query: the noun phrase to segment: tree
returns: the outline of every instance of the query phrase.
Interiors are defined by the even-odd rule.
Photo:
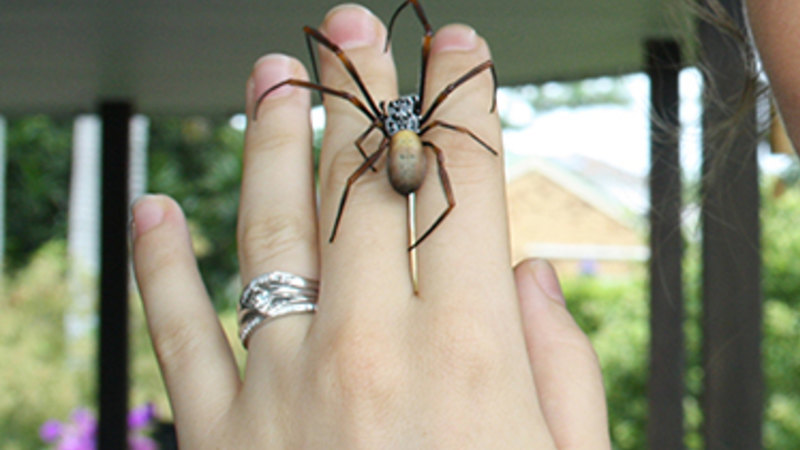
[[[800,337],[800,267],[797,261],[800,250],[800,235],[795,224],[800,211],[800,186],[795,185],[777,197],[765,192],[762,214],[763,232],[762,240],[764,268],[763,280],[764,286],[764,317],[762,351],[766,386],[764,439],[766,448],[800,448],[800,358],[796,350]]]
[[[24,266],[35,250],[56,237],[64,237],[66,233],[66,218],[68,206],[70,157],[72,121],[68,119],[58,119],[42,115],[28,117],[8,119],[7,150],[6,257],[7,269],[13,271]]]
[[[240,288],[237,277],[238,269],[235,235],[241,177],[241,157],[243,146],[243,133],[229,126],[227,117],[197,117],[187,118],[168,117],[152,119],[150,127],[149,180],[148,191],[165,193],[175,198],[181,205],[188,219],[201,272],[217,307],[231,305]]]

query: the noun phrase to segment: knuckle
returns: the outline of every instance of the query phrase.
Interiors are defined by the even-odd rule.
[[[239,230],[238,237],[242,263],[252,266],[271,258],[291,251],[313,239],[314,227],[308,221],[301,218],[298,214],[287,213],[279,214],[275,213],[263,219],[246,221]]]
[[[396,77],[394,65],[390,55],[377,48],[349,49],[347,56],[358,70],[359,75],[363,83],[374,98],[389,98],[396,85]],[[325,52],[320,55],[322,83],[339,90],[355,93],[359,91],[355,80],[342,63],[333,53]]]
[[[167,376],[174,374],[184,373],[189,364],[191,359],[202,351],[196,325],[189,318],[177,317],[170,317],[169,323],[160,323],[156,320],[152,324],[152,338],[154,350],[160,366]]]
[[[258,139],[254,140],[255,145],[251,146],[257,153],[274,153],[286,148],[293,148],[303,142],[299,137],[295,130],[289,132],[290,129],[286,127],[270,127],[266,133]]]
[[[332,151],[325,165],[327,177],[326,187],[338,189],[342,187],[347,179],[350,177],[363,161],[362,158],[354,145],[348,145],[349,141],[341,143],[336,150]],[[369,151],[370,146],[364,146],[365,150]]]
[[[571,353],[578,356],[582,360],[588,363],[599,365],[599,358],[590,339],[574,322],[570,317],[564,319],[565,324],[548,334],[538,350],[541,354],[556,353]]]
[[[278,152],[289,150],[290,151],[310,145],[311,138],[311,119],[306,110],[295,108],[289,108],[283,105],[279,109],[276,104],[263,105],[259,118],[259,122],[250,124],[246,136],[244,156],[245,165],[252,160],[259,157],[263,154],[271,156]]]
[[[398,363],[400,359],[396,345],[391,344],[386,332],[373,327],[358,326],[354,327],[345,326],[338,330],[329,342],[324,360],[320,372],[320,381],[331,396],[342,400],[358,411],[366,413],[382,410],[393,402],[404,383]]]
[[[502,357],[504,352],[496,332],[486,325],[485,321],[471,316],[466,313],[456,313],[443,318],[439,318],[433,329],[437,330],[431,338],[430,348],[434,353],[432,357],[449,373],[447,379],[466,385],[468,389],[477,389],[493,378],[496,371],[501,369],[503,364]]]
[[[246,157],[252,154],[268,153],[272,154],[288,149],[294,149],[300,146],[305,146],[309,144],[311,138],[310,129],[310,117],[307,111],[282,107],[274,112],[270,111],[263,113],[264,120],[253,126],[248,135],[248,144],[244,156]],[[305,125],[301,127],[295,126],[299,123]]]
[[[478,143],[465,136],[458,134],[452,136],[452,132],[445,130],[431,136],[430,141],[441,147],[445,155],[445,169],[453,181],[459,185],[485,185],[487,181],[501,177],[502,171],[502,158],[491,154]],[[500,149],[494,146],[495,151]],[[429,164],[435,164],[432,160]]]
[[[338,150],[333,152],[326,164],[326,169],[323,184],[326,192],[333,192],[340,193],[344,189],[349,178],[351,177],[364,161],[354,145],[345,145]],[[389,185],[386,182],[386,176],[381,169],[386,164],[382,161],[385,156],[379,159],[374,166],[378,173],[374,173],[369,169],[351,186],[351,199],[353,196],[353,190],[362,185],[372,185],[367,190],[384,185]],[[377,145],[365,144],[364,149],[369,153],[373,148],[377,149]]]
[[[447,155],[447,165],[457,169],[471,169],[475,168],[484,169],[488,166],[497,164],[503,159],[493,154],[482,144],[472,139],[467,135],[447,130],[440,130],[439,134],[434,137],[436,141],[441,143]],[[501,147],[495,144],[493,139],[489,139],[488,133],[481,133],[480,137],[483,142],[495,151],[499,151]],[[464,151],[453,151],[456,149]],[[452,149],[448,153],[447,149]]]
[[[138,257],[135,258],[135,270],[137,278],[142,282],[146,282],[157,279],[167,273],[166,269],[180,265],[186,256],[185,249],[180,248],[185,242],[180,239],[146,239],[156,236],[143,236],[137,244],[138,250]]]

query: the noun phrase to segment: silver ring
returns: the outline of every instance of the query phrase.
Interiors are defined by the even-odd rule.
[[[286,315],[304,313],[315,313],[319,288],[318,281],[281,271],[274,271],[262,275],[252,280],[243,291],[238,304],[239,337],[244,347],[248,347],[249,339],[258,328],[275,319]]]

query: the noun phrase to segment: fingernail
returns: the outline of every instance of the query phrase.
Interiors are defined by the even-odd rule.
[[[162,202],[154,195],[143,195],[136,200],[132,206],[132,213],[131,236],[135,239],[162,223],[164,216],[164,210]]]
[[[550,263],[544,260],[535,260],[530,264],[535,278],[540,287],[548,297],[564,305],[566,304],[562,290],[556,272]]]
[[[432,43],[431,52],[458,51],[468,51],[474,49],[477,43],[477,35],[474,29],[464,25],[451,25],[443,28],[436,33]]]
[[[334,8],[329,12],[323,22],[324,32],[329,39],[338,45],[341,49],[351,49],[368,46],[374,44],[377,36],[376,29],[376,18],[370,11],[362,6],[353,4],[345,4]]]
[[[280,54],[270,54],[260,58],[255,62],[252,76],[248,86],[248,93],[251,103],[255,101],[257,95],[261,94],[277,84],[292,77],[292,60],[288,56]],[[292,86],[284,86],[270,93],[269,97],[273,98],[287,95],[292,90]]]

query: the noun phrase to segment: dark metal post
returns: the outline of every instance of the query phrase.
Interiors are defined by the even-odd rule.
[[[649,412],[647,429],[648,447],[652,449],[678,449],[683,448],[684,349],[682,268],[683,238],[681,231],[681,171],[679,157],[679,100],[678,81],[682,63],[679,43],[669,40],[654,40],[646,42],[647,70],[651,84],[651,112],[650,127],[651,133],[650,206],[650,328],[651,332],[648,389]]]
[[[0,115],[0,276],[5,274],[5,265],[6,231],[5,222],[6,224],[6,194],[7,190],[6,185],[7,156],[6,147],[6,121],[4,117]],[[4,276],[0,277],[0,295],[4,294]]]
[[[99,377],[99,422],[98,443],[100,449],[127,449],[128,369],[128,263],[127,233],[129,202],[128,196],[129,150],[129,124],[132,113],[131,104],[123,102],[101,103],[100,110],[102,122],[102,197],[101,201],[102,221],[100,290]]]
[[[704,433],[706,449],[756,449],[762,446],[763,380],[760,351],[762,310],[759,207],[760,203],[757,166],[755,113],[753,108],[742,109],[743,96],[747,93],[748,74],[742,57],[744,44],[723,33],[715,24],[701,23],[699,27],[702,63],[708,72],[704,89],[703,146],[704,173],[703,186],[703,303]],[[741,0],[720,0],[728,13],[743,31],[744,21]]]

